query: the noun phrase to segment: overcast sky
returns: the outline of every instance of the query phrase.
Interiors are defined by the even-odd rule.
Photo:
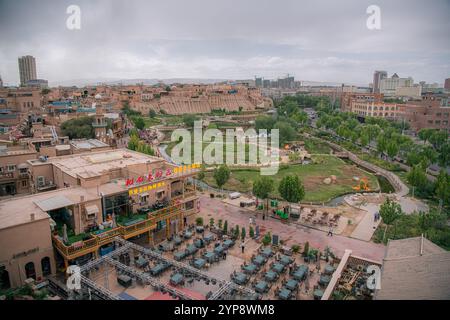
[[[302,80],[348,83],[366,85],[371,82],[374,70],[387,70],[389,75],[396,72],[402,77],[412,76],[416,82],[422,81],[443,83],[444,79],[450,77],[450,1],[398,0],[394,1],[364,0],[347,1],[297,0],[168,0],[161,1],[107,0],[88,1],[0,0],[0,74],[6,84],[17,84],[19,80],[17,56],[30,54],[36,57],[38,78],[48,79],[52,85],[73,79],[188,78],[243,79],[259,76],[275,78],[289,73]],[[66,9],[71,3],[81,7],[81,30],[66,29]],[[367,6],[377,4],[381,10],[381,30],[369,30],[366,26]]]

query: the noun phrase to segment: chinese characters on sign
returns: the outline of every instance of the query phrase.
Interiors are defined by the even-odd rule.
[[[131,187],[150,182],[160,180],[167,177],[170,177],[177,174],[185,173],[190,170],[200,168],[200,164],[193,164],[187,165],[177,167],[173,169],[169,168],[165,170],[157,170],[145,176],[140,176],[136,178],[132,178],[126,179],[125,183],[126,187]],[[154,184],[129,189],[129,195],[137,194],[165,186],[165,182],[152,183]]]
[[[160,182],[140,187],[132,188],[128,190],[130,196],[134,194],[139,194],[143,192],[149,191],[155,189],[165,186],[165,182]]]

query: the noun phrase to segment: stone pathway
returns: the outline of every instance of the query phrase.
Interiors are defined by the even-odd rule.
[[[246,228],[248,235],[249,225],[249,217],[255,217],[256,223],[265,232],[269,231],[273,234],[278,235],[282,240],[286,241],[286,245],[290,246],[294,244],[299,244],[303,246],[307,240],[311,247],[324,250],[328,245],[337,256],[341,257],[346,249],[352,250],[354,255],[377,261],[381,261],[386,247],[382,244],[378,244],[338,235],[328,236],[326,232],[321,231],[293,224],[284,223],[279,220],[271,218],[264,220],[258,215],[251,211],[221,202],[223,201],[210,198],[202,195],[200,198],[200,215],[204,217],[205,221],[209,221],[209,218],[213,217],[217,223],[218,219],[227,220],[229,229],[235,225]]]

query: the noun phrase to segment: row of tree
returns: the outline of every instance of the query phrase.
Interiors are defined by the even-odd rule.
[[[296,203],[300,202],[305,197],[305,192],[303,184],[297,175],[287,175],[282,178],[278,186],[278,191],[281,197],[287,202]],[[252,190],[254,195],[261,199],[268,200],[270,195],[274,190],[274,180],[263,175],[260,179],[254,181]],[[222,165],[214,169],[213,176],[218,187],[222,188],[230,178],[231,172],[229,168],[225,165]],[[266,209],[269,207],[266,204]]]

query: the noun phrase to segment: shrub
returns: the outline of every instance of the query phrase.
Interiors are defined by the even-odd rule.
[[[201,217],[197,217],[195,221],[196,221],[196,225],[199,226],[203,226],[203,218]]]

